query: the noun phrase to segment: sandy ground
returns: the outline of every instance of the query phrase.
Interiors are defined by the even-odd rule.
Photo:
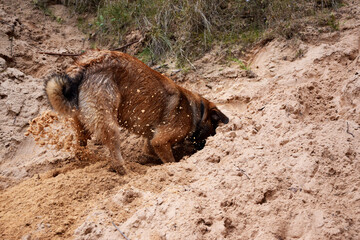
[[[243,71],[237,63],[222,63],[220,50],[216,49],[194,63],[196,70],[185,74],[168,69],[166,73],[186,88],[198,92],[216,103],[230,118],[230,123],[219,128],[217,134],[209,139],[204,149],[173,164],[142,164],[142,139],[124,132],[122,150],[130,171],[126,176],[120,176],[108,170],[108,151],[94,141],[90,143],[87,157],[80,157],[71,152],[59,151],[50,146],[38,146],[32,137],[24,135],[31,120],[49,109],[43,90],[43,77],[54,71],[60,71],[73,61],[70,57],[42,55],[38,51],[78,52],[90,46],[85,35],[77,30],[76,19],[61,5],[51,5],[52,12],[64,20],[60,23],[33,7],[31,1],[4,1],[0,2],[0,140],[0,239],[122,239],[121,235],[111,223],[115,224],[131,239],[360,239],[360,151],[360,66],[360,6],[350,1],[338,11],[341,17],[339,31],[323,32],[319,29],[307,29],[302,40],[274,40],[262,46],[255,47],[247,56],[252,72]],[[62,119],[51,124],[57,127],[59,136],[72,134]]]

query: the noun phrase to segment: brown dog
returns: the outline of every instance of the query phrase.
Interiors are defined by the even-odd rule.
[[[109,148],[112,158],[112,167],[119,172],[124,172],[124,163],[120,150],[119,125],[136,134],[141,135],[148,139],[145,149],[148,154],[158,156],[164,163],[175,161],[172,151],[173,144],[180,144],[186,140],[190,140],[198,150],[203,148],[207,137],[214,135],[219,122],[228,123],[229,119],[211,102],[175,84],[172,80],[153,70],[137,59],[121,52],[92,50],[81,55],[73,65],[63,75],[53,75],[45,82],[45,90],[51,105],[58,113],[73,117],[76,127],[80,144],[85,146],[90,134],[95,134],[96,138]]]

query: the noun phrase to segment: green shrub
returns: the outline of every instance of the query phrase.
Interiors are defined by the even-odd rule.
[[[73,7],[78,11],[96,11],[96,17],[92,25],[91,31],[96,32],[98,44],[105,46],[113,45],[118,46],[124,44],[123,37],[133,29],[139,29],[145,38],[144,45],[144,51],[150,54],[153,62],[166,54],[172,54],[178,58],[180,62],[186,62],[199,56],[210,49],[214,44],[221,43],[229,45],[235,44],[245,47],[261,39],[267,29],[271,29],[275,34],[290,38],[294,37],[299,31],[303,19],[325,9],[337,7],[342,0],[226,0],[114,0],[65,0],[66,4]],[[333,15],[326,19],[328,25],[334,29],[338,28],[336,19]]]
[[[80,13],[89,12],[96,12],[97,9],[103,1],[101,0],[61,0],[62,3],[67,6],[74,8],[76,12]]]

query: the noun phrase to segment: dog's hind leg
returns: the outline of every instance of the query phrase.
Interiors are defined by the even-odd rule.
[[[76,131],[77,139],[80,146],[87,146],[87,140],[90,139],[90,135],[89,131],[86,130],[84,126],[78,118],[77,116],[73,116],[73,124]]]
[[[95,136],[109,149],[111,158],[111,169],[115,171],[120,174],[125,174],[126,168],[125,170],[124,161],[120,149],[121,142],[120,139],[120,131],[118,123],[116,117],[115,113],[110,110],[105,112],[97,111],[95,128],[94,131]]]
[[[83,84],[79,96],[79,102],[82,118],[82,122],[84,122],[86,129],[89,129],[95,136],[99,140],[109,149],[111,157],[111,168],[120,174],[125,174],[124,160],[123,159],[120,150],[120,131],[118,121],[118,107],[120,103],[120,96],[117,90],[117,86],[112,82],[110,78],[107,78],[101,74],[97,75],[91,75],[91,79]]]

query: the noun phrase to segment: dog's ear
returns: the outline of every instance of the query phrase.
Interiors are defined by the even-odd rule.
[[[217,108],[213,108],[212,110],[211,108],[211,119],[216,122],[217,122],[221,121],[222,123],[227,124],[229,122],[229,118],[225,115],[218,109]]]

